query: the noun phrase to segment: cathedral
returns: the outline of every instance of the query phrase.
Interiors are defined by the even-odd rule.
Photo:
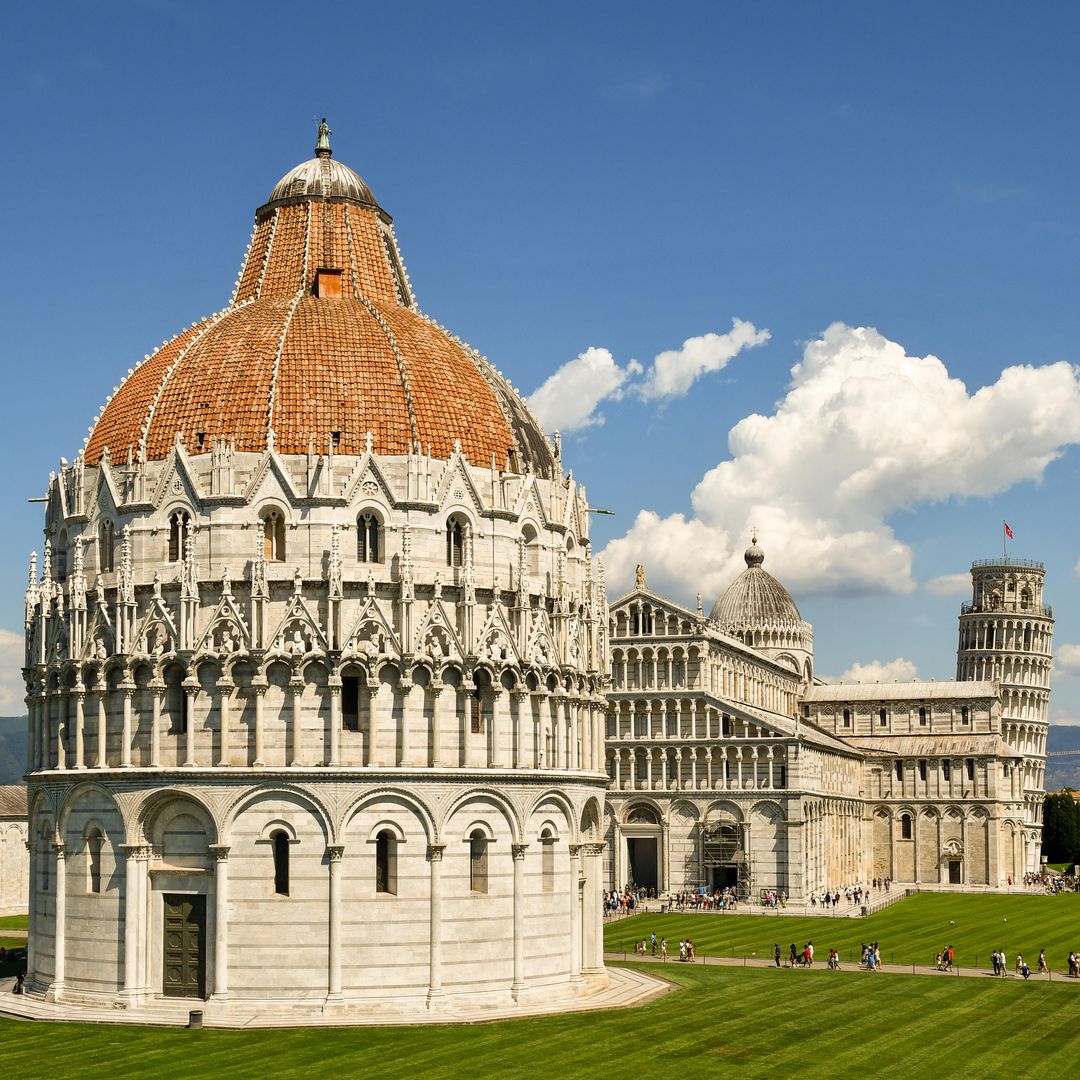
[[[649,591],[641,566],[634,591],[611,603],[609,618],[611,672],[606,737],[609,788],[605,819],[607,880],[613,888],[636,885],[662,893],[732,888],[743,901],[778,892],[800,899],[850,885],[886,879],[922,887],[1004,886],[1039,868],[1053,617],[1043,599],[1044,565],[1005,556],[972,564],[973,599],[961,606],[956,681],[833,684],[814,678],[812,629],[785,588],[763,568],[764,553],[755,540],[745,554],[746,567],[715,604],[708,618]]]
[[[973,566],[973,600],[962,609],[956,682],[828,686],[814,676],[813,632],[753,541],[743,571],[706,616],[650,592],[642,568],[633,591],[610,604],[589,537],[589,498],[516,390],[496,366],[420,311],[389,215],[360,176],[334,158],[324,120],[313,157],[283,175],[260,206],[229,303],[168,339],[114,387],[77,454],[48,478],[42,559],[31,557],[25,604],[30,955],[26,987],[31,998],[123,1010],[176,999],[200,999],[219,1020],[238,1006],[298,1015],[434,1017],[590,998],[624,976],[603,966],[602,891],[632,883],[665,892],[732,887],[747,901],[774,890],[796,897],[875,878],[937,886],[1000,885],[1037,866],[1052,626],[1040,565],[1004,558]]]

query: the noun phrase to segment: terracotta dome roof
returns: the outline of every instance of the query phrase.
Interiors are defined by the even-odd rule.
[[[755,537],[743,556],[748,567],[731,584],[713,607],[710,618],[721,628],[741,629],[753,627],[801,624],[802,618],[794,601],[782,584],[762,568],[764,554]]]
[[[553,477],[558,469],[543,431],[519,395],[487,360],[417,310],[388,215],[378,207],[368,187],[353,171],[331,160],[327,148],[285,175],[259,212],[231,306],[183,331],[144,360],[120,386],[95,422],[85,448],[86,463],[97,464],[106,448],[113,461],[142,453],[147,460],[163,459],[180,436],[189,453],[210,452],[215,439],[234,441],[236,450],[261,452],[271,443],[278,452],[294,455],[324,449],[332,440],[339,454],[361,454],[370,431],[376,453],[403,455],[416,445],[442,459],[450,456],[457,440],[470,462],[487,465],[493,457],[499,467]]]

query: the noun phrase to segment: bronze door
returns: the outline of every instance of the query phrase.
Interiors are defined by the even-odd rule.
[[[206,903],[204,895],[191,895],[164,894],[164,940],[163,951],[164,995],[169,996],[203,998],[205,989],[205,943]]]

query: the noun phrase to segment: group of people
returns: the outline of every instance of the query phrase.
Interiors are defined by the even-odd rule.
[[[868,971],[877,971],[881,969],[881,954],[879,944],[877,941],[869,943],[863,943],[861,946],[861,965]]]
[[[775,908],[777,907],[786,908],[788,898],[786,891],[779,891],[769,890],[762,893],[761,901],[763,906],[769,908]]]
[[[943,950],[937,953],[935,959],[937,970],[952,972],[955,956],[954,951],[951,945],[946,945]]]
[[[793,942],[789,947],[788,966],[792,968],[799,967],[812,967],[814,956],[814,947],[812,941],[808,941],[800,951]],[[777,942],[774,946],[774,957],[777,968],[781,966],[780,960],[781,954],[780,946]]]
[[[672,897],[671,904],[673,909],[683,911],[687,910],[700,911],[719,910],[733,911],[737,909],[738,901],[737,895],[733,889],[729,887],[724,889],[717,889],[710,893],[701,891],[695,892],[679,892]]]
[[[1008,959],[1004,949],[999,952],[995,950],[991,955],[994,976],[1007,977],[1008,973]],[[1030,966],[1023,960],[1022,953],[1016,953],[1014,969],[1015,975],[1028,979],[1031,974]],[[1048,971],[1045,959],[1045,950],[1040,950],[1038,972],[1044,972]]]
[[[649,898],[649,891],[655,896],[655,890],[632,890],[628,887],[621,892],[617,890],[604,893],[604,909],[608,914],[632,914],[637,904]]]

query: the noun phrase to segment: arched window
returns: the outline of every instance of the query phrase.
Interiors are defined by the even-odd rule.
[[[184,543],[186,535],[190,527],[190,516],[185,510],[176,510],[169,518],[170,529],[169,534],[169,549],[168,556],[170,562],[177,562],[182,559],[184,552]]]
[[[555,885],[555,840],[550,831],[546,830],[541,834],[542,856],[542,892],[553,892]]]
[[[110,572],[114,570],[114,558],[115,536],[114,525],[110,520],[100,522],[98,537],[98,559],[100,572]]]
[[[963,724],[968,724],[970,720],[970,716],[969,709],[966,705],[961,708],[961,719]]]
[[[286,557],[285,526],[284,518],[280,511],[270,508],[261,515],[264,549],[264,558],[269,562],[284,562]]]
[[[164,673],[165,691],[164,707],[170,722],[169,730],[170,734],[178,735],[186,733],[189,720],[188,711],[188,697],[183,686],[184,671],[178,666],[169,666]]]
[[[86,847],[88,867],[88,892],[95,894],[101,894],[101,859],[104,840],[101,830],[94,830],[87,839]]]
[[[388,830],[382,830],[376,838],[376,892],[384,894],[397,894],[397,838]]]
[[[1032,601],[1032,594],[1029,588],[1025,587],[1022,591],[1020,597],[1020,605],[1021,609],[1026,610],[1031,607]]]
[[[446,553],[447,565],[454,568],[464,566],[464,546],[465,526],[460,516],[454,515],[448,519],[446,533]]]
[[[274,891],[276,895],[289,896],[289,878],[290,842],[288,834],[283,830],[279,829],[272,834],[271,838],[274,866]]]
[[[879,726],[887,726],[887,712],[885,708],[880,708],[878,713],[879,719]]]
[[[843,727],[851,727],[851,714],[850,709],[845,708],[843,711]]]
[[[482,830],[476,829],[470,834],[470,890],[474,893],[486,893],[488,889],[488,839]]]
[[[61,535],[55,548],[55,577],[58,582],[65,582],[67,575],[67,535]]]
[[[531,524],[525,524],[522,529],[522,537],[526,547],[526,553],[528,572],[531,578],[537,578],[540,573],[540,544],[536,529]]]
[[[911,840],[913,835],[912,818],[910,814],[905,813],[900,816],[901,839],[906,840]]]
[[[362,513],[357,520],[357,558],[360,563],[377,563],[382,561],[380,538],[380,521],[373,513]]]

